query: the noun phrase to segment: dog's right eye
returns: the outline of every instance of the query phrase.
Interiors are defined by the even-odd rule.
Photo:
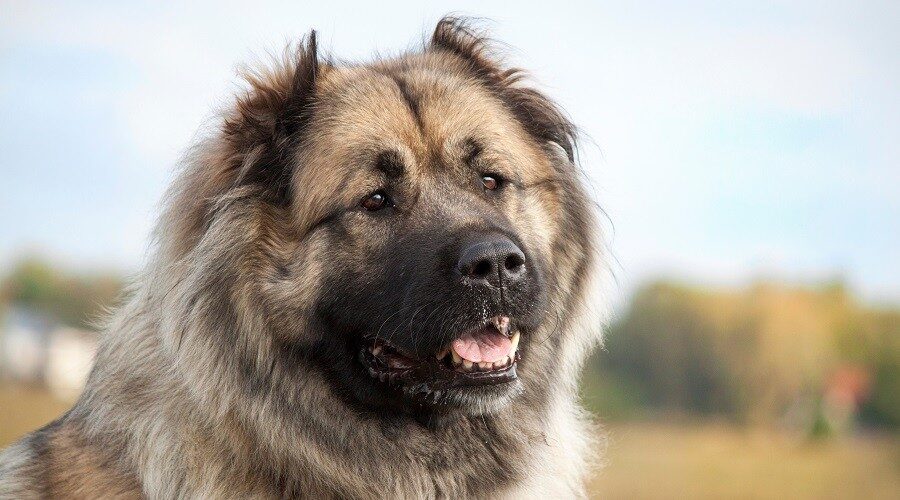
[[[483,174],[481,178],[481,182],[484,189],[488,191],[495,191],[501,187],[503,183],[503,179],[499,176],[494,174]]]
[[[377,211],[390,205],[390,201],[386,193],[381,189],[370,194],[362,200],[361,205],[364,208],[369,211]]]

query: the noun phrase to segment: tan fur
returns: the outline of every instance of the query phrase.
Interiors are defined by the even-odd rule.
[[[76,406],[59,422],[24,439],[0,456],[0,496],[199,498],[276,497],[339,498],[584,497],[584,478],[597,447],[594,430],[577,402],[577,379],[583,359],[599,339],[598,286],[603,265],[593,212],[572,160],[571,127],[548,100],[521,83],[522,74],[493,63],[481,39],[461,22],[447,18],[423,52],[361,66],[343,66],[318,60],[312,42],[305,42],[272,69],[247,73],[248,89],[224,115],[220,129],[194,146],[169,194],[155,234],[153,256],[106,329],[88,385]],[[544,333],[553,341],[535,344],[527,354],[535,367],[559,356],[558,371],[523,376],[524,392],[499,413],[430,427],[403,418],[384,423],[344,403],[316,367],[285,362],[284,348],[313,346],[323,333],[310,328],[314,305],[336,263],[351,268],[386,244],[387,230],[349,212],[340,243],[316,229],[321,221],[380,185],[379,174],[368,167],[377,151],[394,150],[407,168],[403,189],[430,216],[443,218],[449,227],[463,227],[486,216],[487,207],[475,194],[447,196],[445,183],[474,175],[465,159],[473,135],[485,146],[478,160],[520,184],[521,195],[497,208],[531,246],[553,260],[555,281],[549,308],[555,315]],[[261,165],[294,164],[288,179],[274,178]],[[297,133],[292,119],[312,115]],[[487,473],[497,482],[478,482]],[[314,102],[297,98],[314,93]]]

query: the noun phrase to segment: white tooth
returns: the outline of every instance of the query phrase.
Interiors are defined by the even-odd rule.
[[[505,359],[492,363],[492,368],[495,370],[503,368],[506,364],[506,359]]]
[[[520,332],[516,332],[511,338],[511,342],[510,357],[513,357],[516,352],[520,337]]]
[[[468,371],[472,369],[473,366],[473,362],[468,360],[463,360],[463,365],[464,369]]]
[[[436,354],[436,359],[440,360],[444,358],[449,352],[449,347],[448,349],[444,349],[444,350]]]
[[[462,363],[462,358],[453,350],[451,350],[451,352],[453,360],[454,365],[458,365]]]
[[[486,362],[482,362],[478,363],[479,368],[483,371],[487,371],[492,369],[493,365],[493,363],[484,361]]]
[[[371,347],[371,352],[375,355],[376,355],[380,354],[382,350],[382,346],[378,345]]]

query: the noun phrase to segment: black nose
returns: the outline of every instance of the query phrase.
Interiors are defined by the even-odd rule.
[[[505,236],[497,235],[482,238],[464,247],[461,252],[458,264],[458,269],[462,276],[468,279],[481,284],[488,284],[495,287],[508,286],[525,278],[526,262],[525,255],[518,246]]]

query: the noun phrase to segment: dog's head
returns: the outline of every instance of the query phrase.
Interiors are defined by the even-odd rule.
[[[313,34],[278,69],[249,75],[250,88],[228,115],[216,146],[200,153],[205,168],[194,169],[180,195],[180,232],[174,239],[184,254],[212,246],[232,265],[206,263],[211,273],[237,267],[236,276],[228,285],[234,321],[262,330],[235,342],[238,351],[248,351],[248,372],[265,373],[269,362],[286,368],[313,365],[325,375],[335,393],[360,407],[381,410],[460,412],[478,414],[497,412],[524,390],[534,390],[560,374],[564,339],[589,274],[593,258],[593,216],[574,164],[573,127],[551,101],[521,83],[522,72],[504,68],[489,58],[482,40],[457,20],[442,20],[424,51],[366,65],[337,65],[320,58]]]

